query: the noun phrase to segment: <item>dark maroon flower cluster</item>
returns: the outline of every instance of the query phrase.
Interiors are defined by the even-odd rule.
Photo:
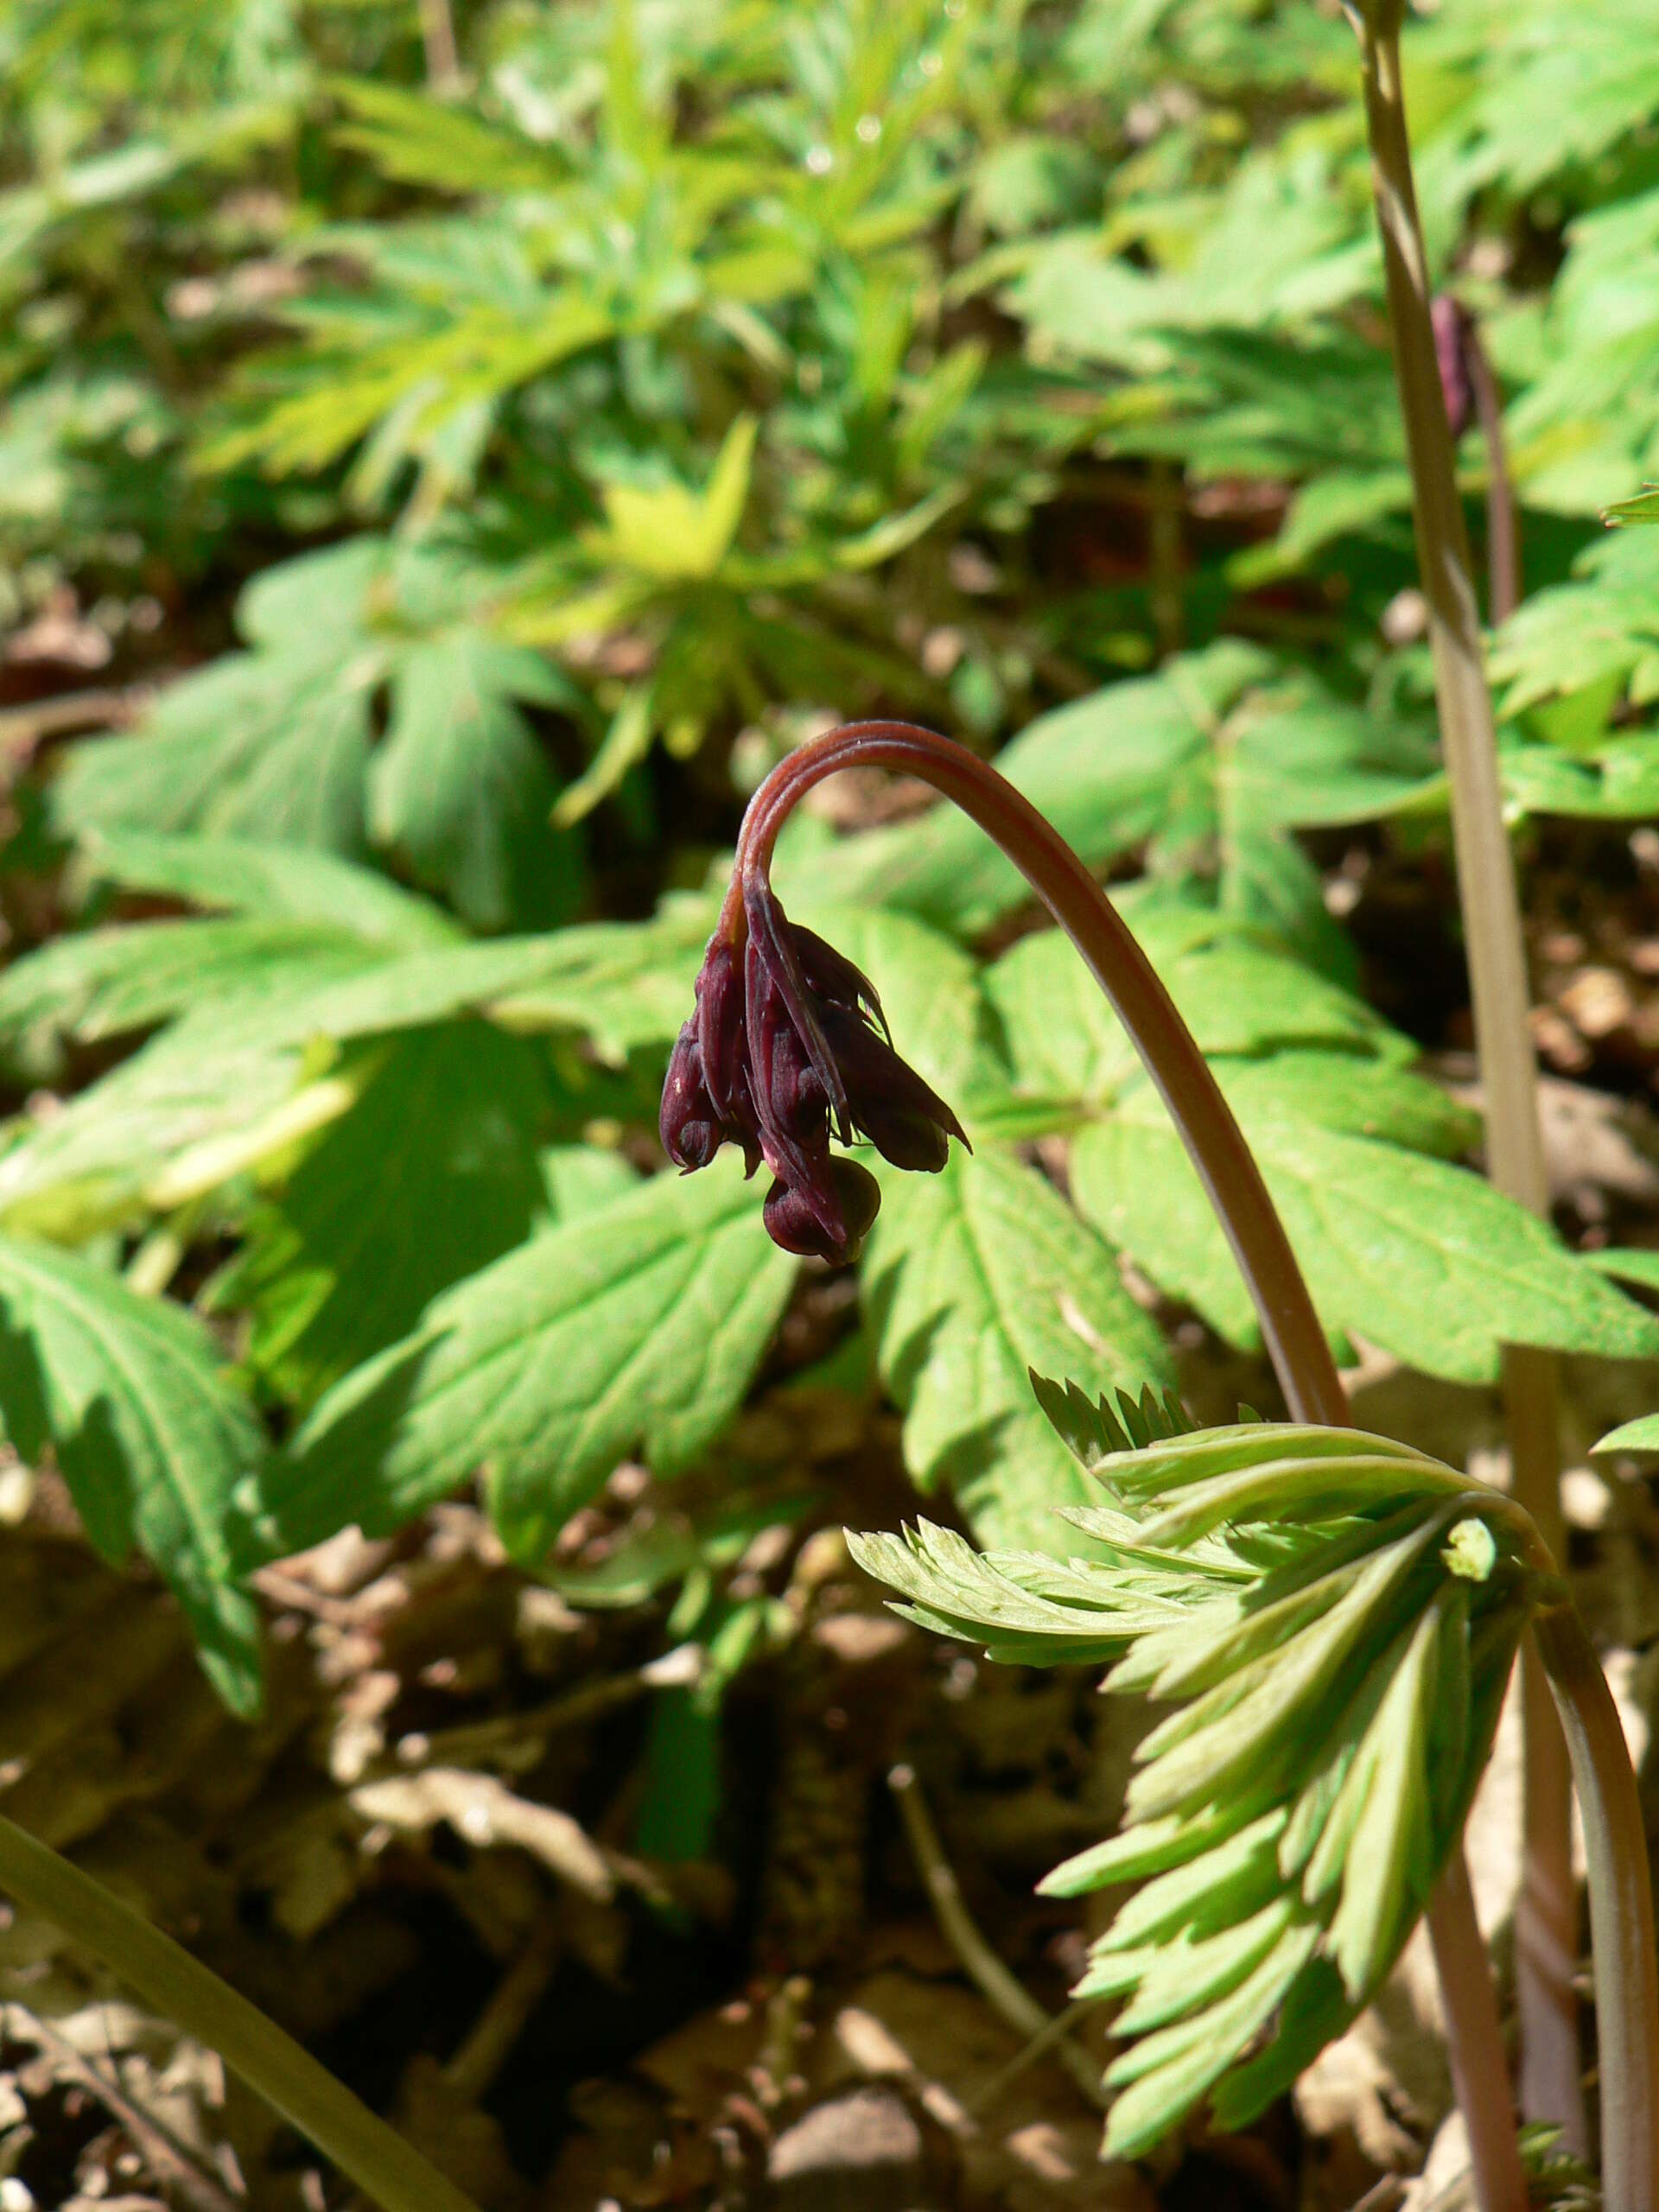
[[[893,1049],[876,993],[861,971],[814,932],[791,925],[768,887],[746,886],[741,959],[723,923],[711,939],[696,983],[696,1009],[680,1033],[667,1072],[658,1125],[668,1157],[687,1173],[709,1165],[723,1141],[741,1147],[749,1174],[764,1160],[775,1179],[763,1211],[767,1232],[786,1251],[840,1262],[856,1256],[879,1208],[879,1185],[867,1169],[830,1150],[831,1135],[846,1145],[860,1132],[894,1166],[937,1173],[945,1165],[950,1136],[967,1141],[955,1114]]]

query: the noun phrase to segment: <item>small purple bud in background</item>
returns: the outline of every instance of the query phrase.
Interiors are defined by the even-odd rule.
[[[1474,397],[1469,372],[1466,349],[1471,321],[1465,309],[1450,295],[1440,294],[1431,301],[1430,315],[1443,395],[1453,440],[1460,438],[1473,416]]]

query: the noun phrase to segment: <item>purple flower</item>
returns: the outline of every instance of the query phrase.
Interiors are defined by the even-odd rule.
[[[659,1127],[668,1157],[687,1173],[708,1165],[723,1141],[741,1146],[750,1174],[763,1159],[776,1179],[763,1211],[767,1230],[784,1249],[840,1262],[856,1257],[879,1206],[879,1186],[865,1168],[830,1153],[830,1135],[847,1145],[861,1132],[895,1166],[936,1173],[945,1165],[950,1136],[967,1141],[955,1113],[893,1050],[876,993],[862,973],[815,933],[791,925],[766,884],[752,881],[745,885],[742,966],[724,920],[710,941],[696,984],[696,1011],[680,1033],[665,1079]]]

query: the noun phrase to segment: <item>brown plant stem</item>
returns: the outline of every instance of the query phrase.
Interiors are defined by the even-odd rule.
[[[808,788],[845,766],[880,766],[923,779],[963,809],[1014,863],[1081,956],[1116,1012],[1171,1114],[1249,1287],[1292,1417],[1335,1427],[1351,1424],[1347,1401],[1304,1278],[1256,1163],[1207,1063],[1140,946],[1094,877],[1043,817],[1000,774],[955,742],[908,724],[880,721],[847,726],[810,741],[778,765],[756,792],[746,814],[721,925],[735,944],[743,934],[743,883],[766,878],[782,823]],[[1427,1916],[1437,1955],[1456,1963],[1442,1981],[1447,2038],[1469,2135],[1479,2212],[1525,2212],[1527,2189],[1514,2131],[1513,2107],[1491,1975],[1459,1845],[1430,1901]]]
[[[1391,334],[1412,482],[1414,524],[1451,796],[1453,838],[1483,1089],[1489,1173],[1495,1187],[1548,1218],[1548,1185],[1539,1121],[1524,947],[1513,860],[1503,821],[1493,713],[1485,674],[1469,550],[1430,315],[1430,295],[1403,104],[1399,41],[1404,0],[1362,0],[1356,9]],[[1522,2102],[1528,2118],[1554,2121],[1579,2147],[1586,2139],[1573,1986],[1558,1962],[1578,1955],[1577,1912],[1570,1872],[1570,1802],[1563,1758],[1529,1651],[1522,1658],[1526,1755],[1523,1861],[1529,1872],[1517,1910],[1517,1994],[1523,2036]],[[1505,1351],[1503,1377],[1515,1489],[1554,1556],[1562,1550],[1555,1370],[1550,1355],[1519,1346]],[[1493,597],[1514,588],[1514,563],[1501,579],[1494,545]],[[1497,407],[1489,372],[1484,402]]]

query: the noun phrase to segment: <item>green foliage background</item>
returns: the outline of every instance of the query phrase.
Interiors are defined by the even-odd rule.
[[[689,991],[744,791],[806,730],[878,709],[932,721],[988,750],[1094,864],[1137,876],[1123,899],[1257,1145],[1328,1323],[1438,1376],[1487,1380],[1506,1339],[1633,1357],[1659,1352],[1654,1320],[1471,1170],[1474,1128],[1357,992],[1358,964],[1299,832],[1388,817],[1420,846],[1446,839],[1426,658],[1412,627],[1410,526],[1350,32],[1314,0],[645,0],[460,7],[455,54],[404,0],[17,2],[1,20],[0,611],[21,630],[65,602],[153,690],[133,722],[45,748],[19,709],[2,886],[16,954],[0,981],[0,1039],[16,1108],[0,1149],[0,1409],[20,1450],[54,1449],[101,1548],[146,1549],[188,1605],[216,1682],[245,1710],[258,1696],[250,1567],[350,1521],[389,1528],[479,1471],[509,1544],[534,1559],[623,1455],[755,1479],[726,1443],[798,1285],[732,1165],[689,1183],[654,1172],[654,1088]],[[935,1179],[889,1177],[836,1386],[891,1394],[915,1482],[948,1487],[986,1539],[1064,1546],[1052,1509],[1086,1494],[1027,1389],[1030,1365],[1099,1390],[1171,1380],[1173,1355],[1119,1260],[1241,1347],[1255,1341],[1241,1282],[1125,1040],[1052,933],[1020,934],[1020,886],[964,822],[929,812],[847,833],[798,819],[779,863],[785,901],[871,971],[906,1054],[960,1108],[976,1147]],[[1492,641],[1513,814],[1640,817],[1659,811],[1659,534],[1599,522],[1659,468],[1659,62],[1636,0],[1447,0],[1408,29],[1408,91],[1434,274],[1465,300],[1505,387],[1531,594]],[[1485,455],[1471,434],[1459,456],[1478,536]]]

